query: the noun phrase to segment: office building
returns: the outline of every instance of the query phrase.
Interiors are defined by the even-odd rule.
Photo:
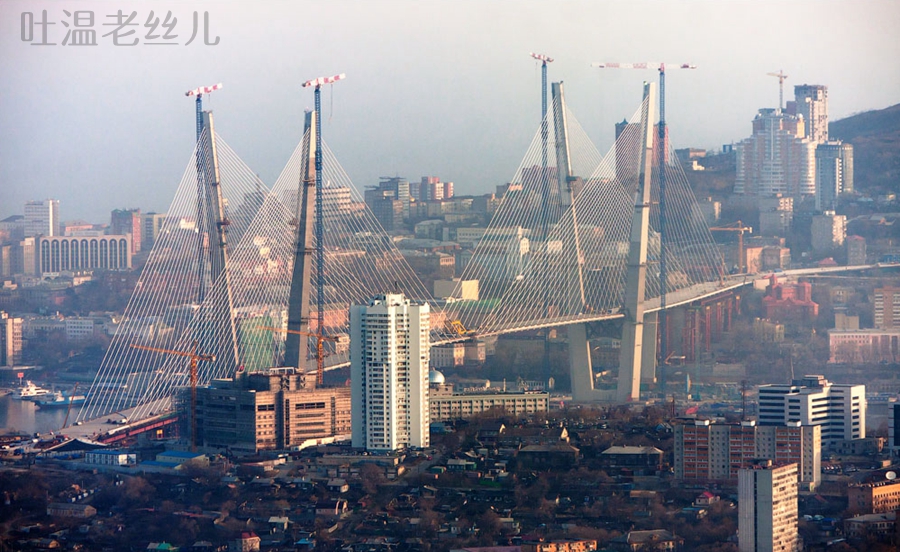
[[[752,467],[740,470],[738,478],[739,506],[739,552],[779,551],[788,552],[800,550],[798,531],[798,488],[797,484],[798,472],[796,463],[775,468],[770,461],[762,460]]]
[[[69,236],[41,237],[37,238],[37,245],[39,253],[37,260],[37,272],[42,276],[46,274],[57,274],[64,271],[90,270],[94,269],[125,270],[132,268],[131,235],[101,235],[88,237]]]
[[[824,254],[832,252],[836,248],[843,246],[846,236],[846,215],[837,215],[833,210],[828,210],[812,218],[811,233],[811,239],[812,247],[815,252]]]
[[[21,364],[23,328],[23,319],[14,317],[5,312],[0,311],[0,366],[7,366],[11,367]]]
[[[350,433],[350,391],[348,387],[314,388],[314,375],[307,376],[291,368],[274,368],[252,373],[239,372],[234,378],[212,380],[211,385],[197,388],[197,443],[201,446],[214,449],[224,449],[241,454],[253,454],[268,450],[282,450],[330,438],[347,438]],[[180,397],[180,408],[189,413],[189,393],[185,392]]]
[[[116,209],[111,212],[111,222],[108,230],[108,234],[117,235],[131,235],[130,248],[132,256],[140,251],[142,243],[142,231],[143,227],[140,209]]]
[[[25,203],[25,216],[24,237],[45,236],[59,236],[61,223],[59,216],[59,200],[48,199],[41,201],[29,201]]]
[[[842,193],[852,192],[854,187],[853,182],[853,148],[851,144],[838,141],[829,141],[816,146],[816,207],[817,211],[834,210],[837,206],[837,200]]]
[[[882,329],[874,328],[837,329],[828,330],[829,350],[830,350],[829,363],[854,364],[894,363],[900,361],[900,327]]]
[[[811,142],[822,143],[828,141],[828,118],[827,87],[822,85],[810,85],[804,84],[795,86],[795,100],[793,104],[788,106],[788,111],[792,111],[803,118],[805,135]]]
[[[797,422],[776,426],[760,426],[754,420],[733,424],[718,424],[708,420],[696,420],[691,423],[677,424],[675,428],[674,453],[674,470],[676,479],[699,481],[724,481],[737,482],[739,470],[752,467],[754,460],[760,458],[770,458],[776,466],[791,464],[798,464],[800,483],[805,489],[816,489],[821,482],[821,427],[811,425],[803,426]]]
[[[884,287],[874,289],[874,326],[879,329],[900,328],[900,288],[890,287]]]
[[[833,384],[820,375],[808,375],[801,378],[792,380],[791,384],[771,384],[758,386],[758,425],[782,425],[792,422],[798,422],[802,425],[815,425],[822,426],[822,442],[827,446],[841,441],[866,438],[866,408],[865,385]]]
[[[429,447],[429,415],[428,390],[430,345],[429,341],[430,313],[428,304],[415,304],[400,294],[377,295],[364,305],[353,305],[350,310],[351,343],[352,421],[352,443],[355,448],[385,452],[413,446]]]
[[[851,483],[848,488],[848,510],[854,514],[874,514],[900,511],[900,480],[886,478],[881,474],[876,473],[874,477],[878,479],[861,483]]]
[[[734,194],[756,197],[771,197],[781,193],[784,197],[800,198],[815,195],[815,152],[816,144],[804,138],[803,120],[775,109],[761,109],[753,122],[753,132],[750,137],[736,144],[736,177]]]
[[[867,258],[867,244],[865,238],[857,235],[847,236],[846,242],[847,252],[847,266],[857,266],[866,264]]]
[[[460,393],[455,392],[452,384],[446,383],[443,373],[433,369],[429,375],[429,392],[430,418],[432,422],[447,422],[465,419],[490,410],[501,411],[507,415],[514,416],[532,415],[538,412],[547,412],[549,408],[549,393],[541,391],[516,390],[507,392],[504,388],[490,388],[464,391]]]
[[[146,213],[141,215],[141,249],[146,250],[152,249],[162,229],[167,216],[163,213],[152,213]]]

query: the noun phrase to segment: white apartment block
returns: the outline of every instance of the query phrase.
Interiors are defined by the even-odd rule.
[[[803,117],[806,137],[813,142],[822,143],[828,141],[828,112],[827,87],[823,85],[812,85],[804,84],[795,86],[794,90],[795,94],[796,112]]]
[[[401,294],[377,295],[365,305],[353,305],[350,310],[351,340],[351,362],[352,446],[370,451],[387,452],[412,446],[428,447],[430,437],[430,414],[428,396],[429,385],[430,329],[430,314],[428,304],[413,304]]]
[[[866,436],[866,410],[865,385],[833,384],[820,375],[807,375],[802,378],[793,380],[791,384],[775,384],[763,385],[758,388],[758,425],[782,425],[792,422],[798,422],[802,425],[822,425],[822,444],[829,445],[846,440],[861,439]]]
[[[764,461],[751,468],[740,470],[738,478],[739,504],[739,552],[749,552],[772,551],[791,552],[801,550],[798,534],[798,471],[796,463],[774,468],[769,461]]]
[[[786,197],[801,197],[815,194],[816,165],[815,160],[816,144],[804,138],[803,122],[802,118],[784,114],[778,109],[761,109],[753,122],[753,134],[748,138],[736,144],[736,178],[734,192],[748,196],[769,197],[782,194]]]

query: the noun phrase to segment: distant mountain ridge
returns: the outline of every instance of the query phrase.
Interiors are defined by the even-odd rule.
[[[854,147],[854,185],[856,189],[869,192],[900,192],[900,103],[884,109],[863,112],[829,123],[829,137],[851,143]]]

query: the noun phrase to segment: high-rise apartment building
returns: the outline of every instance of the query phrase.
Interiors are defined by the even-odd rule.
[[[818,145],[816,149],[816,209],[820,211],[835,209],[838,197],[843,193],[853,191],[853,148],[851,144],[838,141],[827,141]]]
[[[811,244],[814,251],[821,253],[827,253],[831,251],[835,248],[843,246],[846,236],[846,215],[838,215],[832,210],[826,210],[821,215],[817,215],[812,218],[811,231]]]
[[[822,444],[830,445],[840,441],[866,438],[866,410],[865,385],[833,384],[820,375],[808,375],[801,378],[792,380],[791,384],[775,384],[761,385],[758,389],[758,425],[782,425],[792,422],[798,422],[802,425],[822,425]]]
[[[25,203],[25,221],[24,234],[26,237],[43,236],[56,236],[60,234],[59,200],[48,199],[41,201],[29,201]]]
[[[811,142],[822,143],[828,141],[828,120],[827,87],[823,85],[812,85],[805,84],[794,86],[795,100],[794,106],[790,106],[797,114],[803,117],[805,135]]]
[[[736,144],[736,178],[734,190],[736,194],[758,197],[769,197],[781,194],[786,197],[800,198],[815,195],[815,154],[816,144],[806,139],[803,119],[775,109],[760,109],[753,123],[753,132],[750,137]]]
[[[874,322],[875,328],[879,329],[900,328],[900,288],[892,287],[884,287],[874,289]]]
[[[165,223],[166,217],[164,213],[152,213],[146,213],[141,215],[141,249],[148,250],[152,248]]]
[[[0,366],[14,366],[21,363],[22,345],[22,331],[23,319],[10,316],[7,312],[0,311]]]
[[[135,254],[140,251],[142,243],[142,231],[143,227],[140,209],[116,209],[111,212],[111,222],[107,233],[115,235],[131,235],[131,255]]]
[[[370,451],[392,451],[411,446],[429,447],[430,423],[428,394],[430,345],[429,341],[430,315],[428,304],[415,304],[400,294],[377,295],[365,305],[355,305],[350,308],[351,348],[352,445],[356,448],[363,448]]]
[[[789,552],[801,550],[798,534],[798,472],[796,463],[775,468],[770,461],[762,460],[752,467],[740,470],[738,480],[739,502],[739,552],[755,552],[772,551]]]
[[[676,479],[700,481],[726,481],[737,482],[739,470],[752,466],[755,459],[764,458],[772,459],[774,465],[798,464],[800,481],[806,489],[815,489],[821,482],[821,427],[809,425],[803,426],[796,422],[778,426],[759,426],[754,420],[735,424],[718,424],[708,420],[697,420],[692,423],[675,425],[674,454],[674,470]]]

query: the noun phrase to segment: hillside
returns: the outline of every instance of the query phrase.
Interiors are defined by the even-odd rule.
[[[837,121],[829,122],[829,137],[851,143],[854,147],[854,182],[856,189],[870,193],[896,191],[900,190],[900,103],[882,110],[863,112]]]

